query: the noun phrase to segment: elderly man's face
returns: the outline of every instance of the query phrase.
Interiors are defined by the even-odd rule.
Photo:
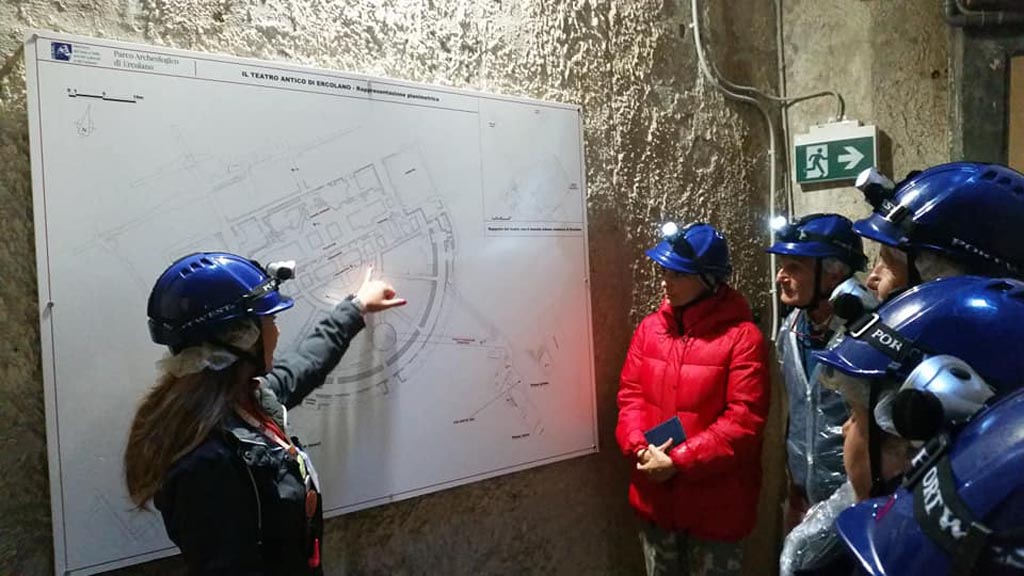
[[[866,286],[873,291],[878,299],[883,301],[892,293],[906,287],[909,281],[907,258],[905,253],[889,246],[882,245],[873,267],[866,280]]]

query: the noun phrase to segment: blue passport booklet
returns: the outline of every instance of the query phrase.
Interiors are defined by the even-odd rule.
[[[678,416],[674,416],[652,428],[644,433],[647,442],[656,446],[660,446],[665,442],[671,438],[672,442],[668,449],[672,449],[684,441],[686,436],[680,420]]]

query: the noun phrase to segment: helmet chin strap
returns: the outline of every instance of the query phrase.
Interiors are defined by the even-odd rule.
[[[814,310],[824,298],[820,287],[823,268],[822,258],[815,258],[815,264],[814,279],[813,283],[814,289],[812,297],[806,304],[793,306],[796,308],[802,310]]]
[[[688,302],[680,306],[675,307],[676,309],[681,310],[686,309],[714,295],[717,290],[717,286],[710,286],[706,284],[703,278],[701,278],[702,283],[704,283],[704,290],[694,298]]]
[[[257,340],[257,349],[255,353],[245,350],[224,341],[216,337],[211,337],[208,341],[229,351],[243,361],[247,362],[256,368],[259,375],[263,375],[268,371],[270,367],[266,365],[264,350],[264,341],[262,323],[257,320],[255,320],[259,332],[259,336]]]
[[[698,276],[704,285],[706,289],[702,296],[705,297],[716,292],[718,288],[718,283],[711,274],[705,272],[701,272]]]
[[[891,495],[898,488],[902,481],[904,475],[900,474],[892,478],[886,479],[883,472],[883,460],[882,449],[884,431],[879,426],[874,416],[874,412],[880,396],[880,386],[872,384],[870,388],[869,397],[869,419],[868,442],[869,462],[871,477],[871,484],[869,496],[872,498]]]
[[[871,484],[870,497],[882,496],[881,492],[884,488],[884,482],[882,472],[882,459],[881,455],[882,431],[873,415],[875,406],[876,406],[879,398],[878,386],[871,385],[869,392],[869,408],[868,413],[869,425],[868,436],[869,464],[871,476]]]
[[[251,352],[243,350],[235,346],[218,339],[210,339],[209,341],[231,352],[242,360],[247,362],[256,367],[260,374],[265,373],[267,369],[262,354],[255,354]],[[260,348],[263,348],[261,343]]]
[[[916,266],[916,253],[912,250],[908,250],[906,253],[908,286],[907,289],[912,288],[922,283],[922,279],[919,271]]]
[[[810,312],[817,309],[831,294],[824,294],[821,288],[821,284],[823,273],[823,259],[815,258],[814,290],[813,295],[809,302],[803,305],[793,306],[796,308],[803,311],[808,322],[811,326],[811,330],[809,332],[808,339],[813,342],[817,341],[823,344],[830,335],[830,325],[831,315],[823,323],[823,331],[820,335],[815,336],[815,329],[822,330],[821,326],[814,323],[810,316]]]

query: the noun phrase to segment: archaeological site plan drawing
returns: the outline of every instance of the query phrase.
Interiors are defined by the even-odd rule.
[[[164,352],[148,340],[145,303],[156,276],[174,259],[194,251],[230,251],[264,262],[295,259],[298,275],[281,289],[297,303],[277,318],[284,350],[357,287],[367,271],[394,284],[409,305],[371,316],[336,370],[289,417],[289,427],[307,445],[320,473],[326,515],[342,514],[594,452],[597,442],[580,107],[272,63],[37,31],[26,42],[41,324],[56,565],[60,574],[91,574],[176,553],[157,514],[133,510],[123,487],[121,457],[134,406],[156,378],[155,363]]]

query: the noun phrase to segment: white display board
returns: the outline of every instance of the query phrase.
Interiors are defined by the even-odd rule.
[[[175,553],[157,513],[133,510],[123,484],[122,453],[136,403],[155,380],[155,363],[164,351],[148,340],[146,298],[158,274],[175,258],[199,250],[229,250],[261,261],[296,259],[299,277],[283,287],[297,305],[278,317],[284,349],[343,297],[355,290],[369,265],[409,300],[408,306],[374,315],[326,383],[289,415],[293,431],[308,444],[323,479],[325,511],[332,516],[597,451],[597,436],[588,274],[581,108],[577,107],[265,62],[36,31],[26,43],[39,295],[56,565],[58,574],[90,574]]]

